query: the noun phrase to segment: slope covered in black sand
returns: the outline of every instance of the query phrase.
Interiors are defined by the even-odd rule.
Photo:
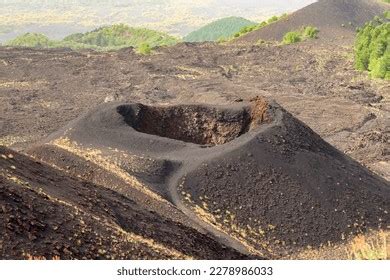
[[[76,179],[47,165],[8,149],[0,147],[0,226],[1,236],[0,259],[11,259],[43,258],[78,259],[240,259],[249,257],[221,245],[208,236],[188,227],[161,216],[157,213],[146,210],[143,206],[109,189]]]
[[[35,156],[63,168],[75,157],[84,159],[84,165],[95,164],[101,167],[110,166],[112,175],[122,178],[126,176],[138,182],[139,190],[148,195],[155,195],[177,207],[196,226],[212,235],[220,243],[244,252],[270,258],[288,258],[309,248],[319,250],[333,244],[345,244],[356,235],[371,230],[388,229],[390,220],[390,186],[388,182],[375,175],[325,142],[314,132],[275,103],[262,99],[256,99],[251,102],[222,106],[197,105],[151,106],[136,104],[111,103],[99,107],[76,120],[30,151]],[[48,151],[54,148],[62,152],[61,157],[51,158]]]
[[[320,0],[293,13],[287,17],[277,22],[267,26],[259,30],[250,33],[237,40],[243,42],[250,42],[255,43],[260,40],[281,41],[286,32],[298,30],[305,26],[316,26],[320,31],[319,38],[324,42],[330,43],[335,42],[340,42],[344,43],[353,41],[356,33],[356,28],[362,26],[367,22],[373,19],[375,16],[382,15],[385,11],[390,9],[390,5],[376,0]]]
[[[41,50],[0,48],[0,72],[3,80],[0,86],[0,144],[24,150],[37,141],[56,131],[81,114],[106,101],[139,102],[147,104],[167,104],[190,103],[227,104],[237,99],[247,100],[258,95],[269,96],[339,149],[386,178],[390,179],[389,156],[386,145],[390,90],[388,85],[374,82],[368,78],[366,73],[357,73],[349,56],[342,49],[328,45],[319,47],[314,40],[312,44],[297,44],[285,46],[226,44],[180,44],[174,47],[159,49],[157,55],[139,56],[130,49],[110,53],[76,52],[65,50]]]

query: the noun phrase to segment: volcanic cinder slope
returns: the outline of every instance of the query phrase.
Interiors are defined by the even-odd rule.
[[[323,25],[310,22],[297,23],[316,25],[321,29],[320,40],[284,46],[277,44],[257,44],[259,32],[287,24],[281,21],[254,33],[254,40],[221,44],[198,44],[184,43],[168,48],[158,48],[152,55],[139,56],[130,48],[116,52],[0,48],[0,143],[30,154],[32,158],[1,148],[1,217],[5,235],[0,238],[3,258],[43,257],[78,258],[249,258],[349,258],[350,240],[357,234],[367,235],[389,227],[389,183],[366,169],[363,165],[390,179],[389,127],[390,113],[390,83],[371,79],[354,69],[351,39],[354,33],[349,24],[352,16],[344,12],[336,25],[331,19],[344,3],[352,14],[358,4],[378,7],[377,1],[322,1],[314,5],[328,5],[328,10],[312,9],[313,15],[326,21]],[[256,99],[254,103],[247,103],[257,95],[274,99],[290,112],[292,116],[275,103]],[[365,6],[361,6],[370,18],[375,13]],[[328,24],[338,32],[325,32]],[[326,44],[325,35],[337,45]],[[278,39],[289,29],[281,29]],[[80,244],[81,251],[71,251]]]
[[[255,43],[260,40],[281,41],[283,37],[287,32],[301,29],[302,27],[311,25],[317,27],[320,31],[319,37],[322,42],[333,43],[352,43],[354,39],[356,28],[362,26],[367,22],[371,20],[376,16],[381,15],[389,9],[389,5],[379,1],[367,0],[320,0],[312,4],[291,14],[287,17],[265,27],[257,31],[250,33],[237,40],[240,42],[250,42]]]
[[[196,230],[149,210],[143,205],[107,188],[73,178],[57,169],[5,148],[0,147],[0,154],[0,224],[1,238],[0,259],[52,258],[69,259],[225,259],[244,259],[249,257],[221,245],[210,237]],[[128,183],[128,188],[133,187]]]
[[[225,106],[189,105],[165,106],[148,106],[140,104],[106,104],[81,117],[51,136],[40,145],[29,151],[34,157],[77,173],[80,168],[71,168],[71,158],[84,158],[84,167],[91,162],[101,167],[110,166],[114,176],[122,177],[126,174],[138,182],[141,192],[168,201],[188,217],[193,224],[214,236],[220,243],[245,253],[270,258],[282,258],[293,257],[309,248],[322,249],[333,244],[342,244],[356,235],[371,230],[387,229],[390,221],[390,184],[369,171],[328,144],[310,129],[275,103],[260,99],[256,99],[251,102]],[[93,175],[89,180],[98,181]],[[56,157],[50,155],[54,150]],[[83,167],[82,161],[77,163]]]

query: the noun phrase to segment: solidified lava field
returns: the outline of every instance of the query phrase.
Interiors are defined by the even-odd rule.
[[[370,0],[322,1],[291,14],[288,18],[228,43],[184,43],[156,49],[151,55],[139,55],[131,48],[108,52],[98,52],[90,50],[12,48],[0,46],[0,251],[1,259],[317,259],[347,259],[355,257],[356,241],[382,245],[389,238],[390,218],[390,85],[388,81],[370,79],[367,74],[354,70],[352,39],[355,31],[351,26],[341,27],[345,20],[357,26],[385,7]],[[320,27],[319,39],[286,46],[268,40],[277,39],[288,27],[311,23]],[[326,10],[334,18],[325,18],[317,12]],[[269,42],[257,44],[263,39]]]

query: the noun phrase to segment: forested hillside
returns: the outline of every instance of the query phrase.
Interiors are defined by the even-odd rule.
[[[213,22],[187,35],[184,39],[184,41],[189,42],[195,42],[216,41],[222,39],[226,39],[231,37],[245,27],[251,26],[255,26],[256,23],[243,18],[237,17],[228,17]]]
[[[173,45],[180,40],[165,33],[143,28],[135,28],[122,24],[114,25],[100,28],[90,32],[73,34],[59,41],[49,39],[46,35],[35,33],[27,33],[16,38],[6,43],[8,46],[31,47],[45,48],[66,47],[75,49],[88,48],[99,50],[105,50],[118,49],[128,47],[133,47],[138,48],[147,45],[151,48],[162,46],[168,46]]]

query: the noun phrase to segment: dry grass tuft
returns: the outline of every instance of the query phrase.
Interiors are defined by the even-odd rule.
[[[101,150],[89,148],[85,148],[81,146],[77,143],[72,141],[68,138],[62,138],[54,140],[52,144],[58,147],[74,154],[85,159],[85,160],[90,161],[109,172],[114,174],[132,186],[136,189],[156,200],[162,202],[167,202],[162,197],[149,189],[146,185],[130,174],[124,170],[116,163],[109,159],[108,157],[104,156]]]
[[[29,254],[27,254],[26,257],[27,260],[49,260],[46,257],[42,256],[33,256]],[[60,260],[60,257],[59,256],[55,256],[50,259],[52,260]]]
[[[32,137],[28,137],[12,136],[8,135],[10,136],[5,136],[0,138],[0,146],[10,147],[15,144],[19,144],[28,142],[32,140]]]
[[[370,236],[359,235],[353,239],[348,254],[349,252],[350,259],[361,260],[390,260],[390,243],[388,239],[390,239],[390,233],[382,231],[379,232]]]
[[[41,80],[37,80],[39,81],[28,81],[30,82],[24,81],[0,81],[0,89],[9,89],[28,90],[34,90],[39,89],[48,85],[47,81]]]

